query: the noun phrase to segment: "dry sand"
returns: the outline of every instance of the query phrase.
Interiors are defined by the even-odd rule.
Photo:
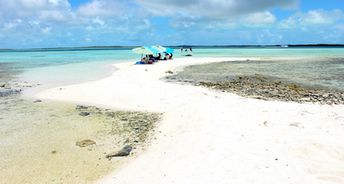
[[[176,71],[187,65],[201,63],[233,60],[236,58],[183,58],[151,65],[133,65],[129,63],[115,64],[119,69],[110,77],[96,81],[46,90],[36,95],[37,98],[99,105],[119,109],[150,111],[164,113],[164,118],[157,129],[156,139],[152,141],[152,145],[137,158],[131,161],[120,169],[98,181],[101,183],[136,184],[147,183],[152,184],[189,183],[260,183],[264,184],[287,183],[344,183],[344,106],[335,106],[308,104],[300,104],[292,102],[267,101],[245,98],[232,94],[211,90],[201,87],[163,82],[159,79],[167,75],[166,70]]]

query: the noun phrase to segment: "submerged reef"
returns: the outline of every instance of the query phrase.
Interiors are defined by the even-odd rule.
[[[255,76],[239,76],[232,80],[227,81],[215,82],[200,82],[197,84],[213,89],[221,90],[224,92],[231,92],[242,96],[266,100],[271,100],[292,101],[300,103],[310,102],[315,103],[325,104],[332,105],[344,104],[344,92],[334,90],[314,88],[302,86],[298,84],[272,80],[266,77],[257,75]]]
[[[270,100],[291,101],[301,103],[315,103],[331,105],[344,104],[344,92],[341,88],[337,88],[332,85],[321,85],[319,82],[327,81],[332,82],[344,82],[340,75],[334,80],[324,73],[318,74],[314,73],[310,74],[304,74],[299,68],[294,74],[289,71],[302,65],[307,70],[309,66],[321,68],[326,66],[320,61],[311,61],[314,65],[310,63],[305,64],[306,61],[301,60],[298,64],[298,60],[286,61],[263,61],[237,61],[214,63],[199,65],[188,66],[176,74],[170,73],[171,74],[163,79],[167,81],[192,84],[198,86],[202,86],[224,92],[229,92],[237,94],[241,96],[265,100]],[[329,71],[335,70],[333,68],[342,64],[342,60],[336,59],[332,59],[323,61],[332,67]],[[312,80],[308,80],[302,75],[312,77]],[[297,81],[293,80],[300,77],[303,80]],[[288,68],[287,72],[280,68]]]

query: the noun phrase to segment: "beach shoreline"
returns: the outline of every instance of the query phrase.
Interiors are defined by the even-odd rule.
[[[160,79],[176,72],[189,65],[226,61],[258,59],[256,58],[179,58],[172,61],[162,62],[152,65],[134,65],[130,63],[115,64],[119,69],[109,77],[96,81],[50,89],[37,94],[35,98],[97,105],[115,109],[144,111],[164,113],[163,119],[158,128],[151,146],[134,160],[125,164],[123,168],[101,179],[97,183],[210,183],[226,183],[230,182],[241,183],[318,183],[343,182],[343,177],[338,173],[343,166],[344,162],[339,154],[344,150],[341,144],[344,116],[344,109],[342,105],[333,106],[314,104],[301,104],[293,102],[266,101],[242,97],[229,93],[224,93],[197,86],[168,83]]]

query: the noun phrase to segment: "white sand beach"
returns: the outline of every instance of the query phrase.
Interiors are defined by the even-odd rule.
[[[301,104],[293,102],[268,101],[246,98],[233,94],[212,90],[202,87],[183,84],[169,83],[159,79],[170,74],[165,71],[178,71],[184,66],[194,64],[249,59],[245,58],[179,58],[171,61],[157,63],[153,65],[134,65],[130,63],[114,64],[119,69],[109,77],[95,81],[74,85],[59,87],[43,91],[35,96],[40,99],[74,102],[84,104],[90,104],[124,110],[135,110],[164,113],[163,119],[158,125],[155,137],[145,151],[119,169],[101,179],[98,183],[138,184],[145,183],[150,184],[193,183],[197,184],[206,183],[236,183],[240,184],[255,183],[267,184],[296,183],[344,183],[344,105],[335,106],[311,104]]]

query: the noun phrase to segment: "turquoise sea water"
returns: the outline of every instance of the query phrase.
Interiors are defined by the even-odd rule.
[[[108,75],[115,69],[110,65],[117,62],[134,62],[139,60],[140,56],[135,54],[130,50],[61,50],[57,51],[0,51],[0,77],[9,74],[17,74],[16,76],[23,80],[45,84],[46,86],[53,85],[59,85],[75,83],[97,79]],[[315,58],[322,58],[325,60],[329,58],[344,58],[344,48],[331,48],[325,47],[323,48],[211,48],[193,49],[193,57],[261,57],[265,58],[278,57],[292,57]],[[338,59],[336,63],[328,62],[325,64],[318,61],[312,65],[308,65],[313,67],[304,68],[305,72],[319,72],[318,78],[321,78],[323,73],[330,72],[338,72],[338,75],[342,75],[344,68],[343,60]],[[179,49],[175,49],[174,58],[182,57]],[[269,67],[269,64],[264,67]]]
[[[105,175],[118,166],[118,160],[108,161],[103,153],[109,153],[120,149],[121,139],[130,140],[118,133],[113,117],[121,118],[120,126],[126,128],[126,132],[132,134],[123,124],[123,118],[116,113],[109,115],[105,113],[92,113],[87,117],[81,116],[73,104],[50,102],[44,100],[40,103],[34,103],[32,99],[26,99],[18,95],[0,98],[0,183],[16,184],[21,183],[88,183]],[[25,94],[29,91],[34,93],[45,88],[94,80],[110,75],[115,69],[110,65],[117,62],[134,62],[141,57],[128,50],[61,50],[59,51],[0,51],[0,83],[12,78],[42,84],[40,87],[28,88],[24,90]],[[313,84],[326,84],[330,86],[342,86],[344,91],[344,48],[293,49],[251,48],[215,48],[211,49],[194,49],[194,57],[253,57],[272,58],[271,62],[250,61],[234,62],[214,69],[221,72],[226,75],[258,73],[309,82]],[[80,148],[74,144],[83,139],[90,139],[97,142],[96,147]],[[274,57],[303,57],[287,62],[283,62],[279,59],[274,60]],[[182,57],[179,50],[175,51],[174,57]],[[212,74],[210,70],[206,70],[206,75]]]
[[[59,77],[62,81],[64,77],[68,78],[72,76],[89,79],[95,76],[101,75],[110,71],[111,67],[105,65],[107,64],[135,59],[135,56],[128,50],[96,50],[74,51],[64,50],[62,51],[29,51],[21,52],[23,51],[0,52],[0,65],[4,64],[7,70],[14,71],[22,73],[21,77],[28,79],[35,79],[38,77],[43,78],[55,78]]]
[[[40,88],[42,89],[57,86],[77,83],[94,80],[95,80],[109,75],[116,69],[110,65],[117,62],[124,62],[135,61],[138,56],[134,54],[129,50],[80,50],[76,51],[72,50],[62,50],[60,51],[20,51],[0,52],[0,76],[7,76],[13,74],[20,80],[27,81],[31,83],[37,83],[42,84]]]

